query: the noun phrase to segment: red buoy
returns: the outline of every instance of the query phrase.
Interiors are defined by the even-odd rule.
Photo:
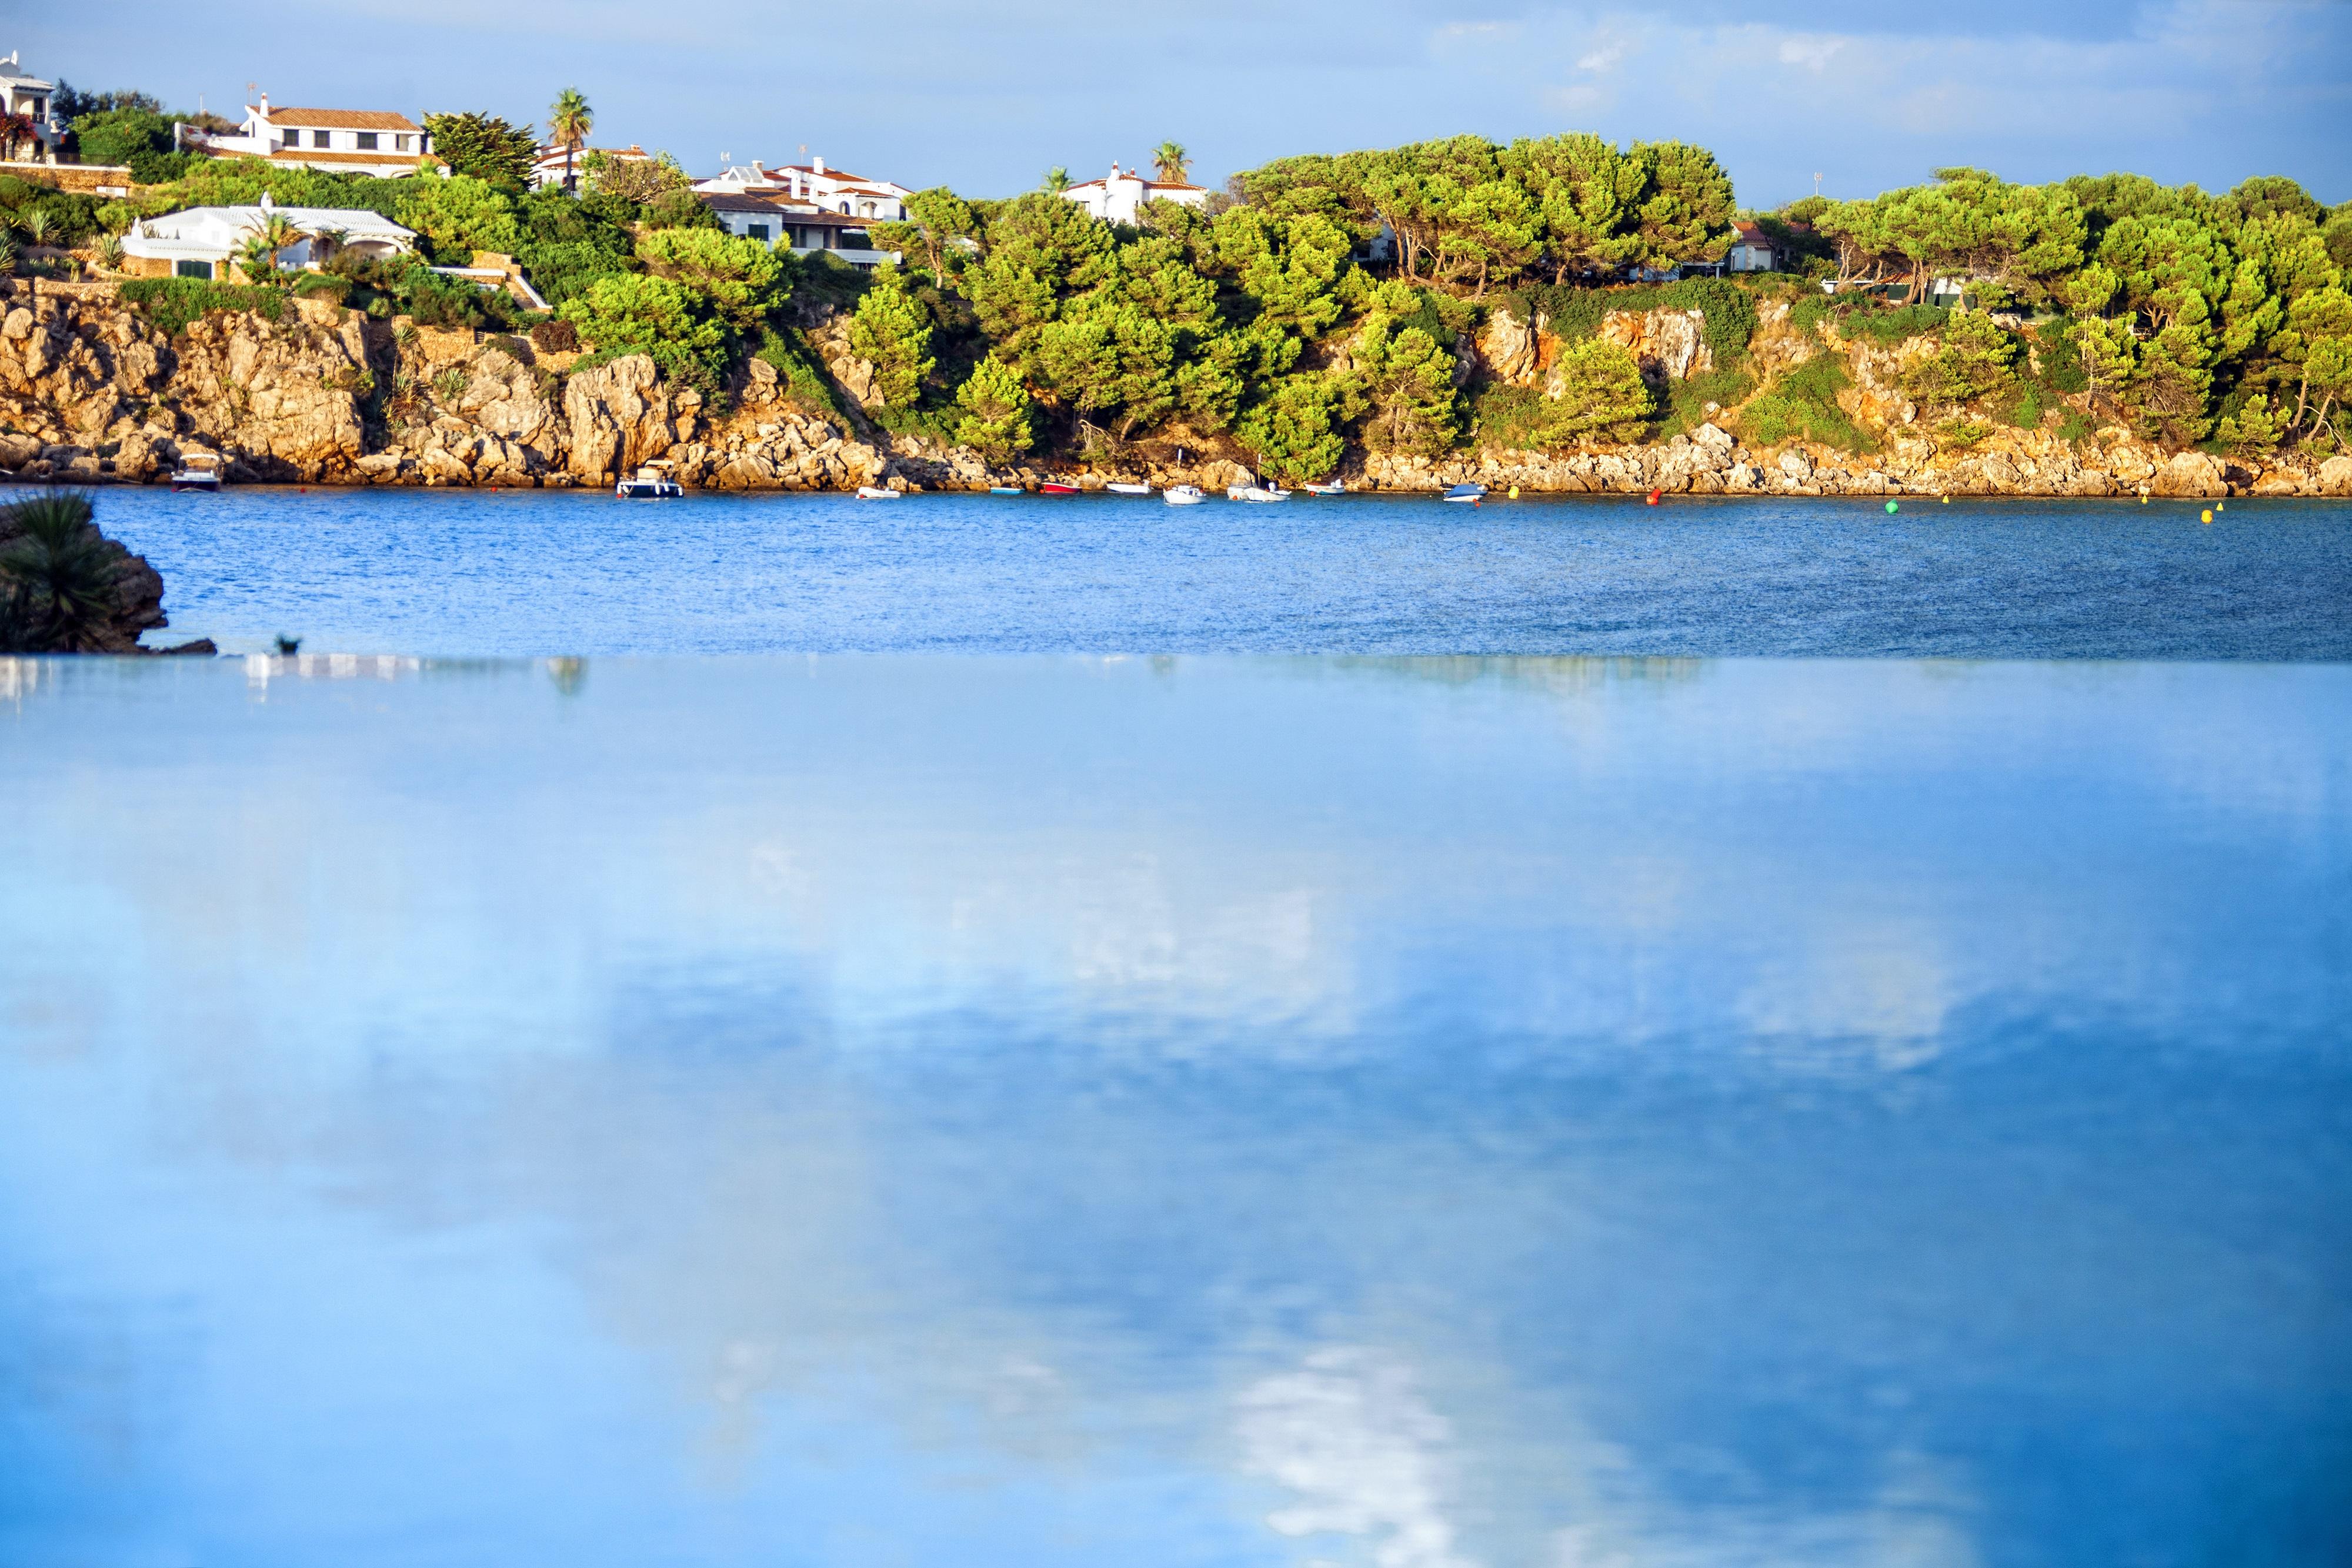
[[[1662,490],[1654,488],[1647,495],[1647,504],[1654,506],[1660,504]]]

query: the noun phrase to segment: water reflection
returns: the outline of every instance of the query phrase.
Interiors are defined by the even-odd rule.
[[[2344,886],[2352,679],[2341,669],[1261,661],[818,659],[448,666],[271,660],[260,704],[247,664],[22,664],[0,748],[0,1561],[474,1562],[1196,1562],[1396,1565],[2183,1562],[2226,1537],[2243,1561],[2302,1561],[2347,1526],[2332,1479],[2352,1457]]]

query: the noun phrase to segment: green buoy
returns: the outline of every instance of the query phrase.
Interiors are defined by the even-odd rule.
[[[1899,509],[1896,501],[1890,500],[1885,504],[1885,511],[1890,514],[1897,512]]]

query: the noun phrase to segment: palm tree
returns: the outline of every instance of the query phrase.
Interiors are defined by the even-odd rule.
[[[279,253],[299,244],[307,237],[303,231],[280,214],[273,211],[248,227],[247,239],[240,247],[241,262],[250,279],[259,282],[263,274],[274,274],[278,269]]]
[[[94,509],[86,496],[54,489],[0,509],[0,652],[87,652],[105,647],[118,606],[114,564],[103,538],[91,525]]]
[[[1044,189],[1056,195],[1066,190],[1072,183],[1066,166],[1056,165],[1049,169],[1044,176]]]
[[[585,143],[593,128],[593,112],[588,101],[577,89],[567,87],[551,107],[549,123],[551,134],[563,147],[565,153],[564,188],[568,194],[575,190],[573,162],[577,150]]]
[[[1159,182],[1170,184],[1186,184],[1192,158],[1181,143],[1166,140],[1152,151],[1152,155]]]

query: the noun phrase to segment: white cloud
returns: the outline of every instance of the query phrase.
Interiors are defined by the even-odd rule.
[[[1778,46],[1777,58],[1782,64],[1799,67],[1818,73],[1825,69],[1832,58],[1845,47],[1847,40],[1842,37],[1793,36],[1782,39]]]

